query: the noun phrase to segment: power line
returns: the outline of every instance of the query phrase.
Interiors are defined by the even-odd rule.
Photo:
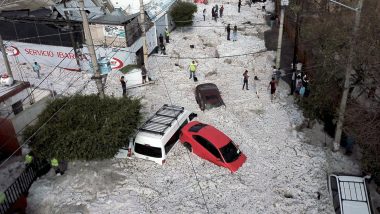
[[[67,57],[66,55],[60,62],[60,63],[56,65],[50,73],[46,76],[45,77],[31,92],[29,95],[24,98],[21,102],[23,103],[26,99],[32,95],[32,94],[37,88],[38,87],[47,79],[47,77],[51,75],[55,70]],[[3,119],[7,119],[12,115],[13,111],[12,109],[12,111],[8,113],[6,117]],[[5,123],[3,122],[1,123],[0,124],[1,127],[2,123]],[[69,53],[73,50],[72,48],[71,51]]]
[[[192,168],[193,171],[197,182],[203,199],[205,207],[206,207],[207,213],[210,213],[209,210],[204,194],[200,184],[200,182],[195,169],[191,157],[190,159],[189,151],[187,151],[188,156],[191,164]],[[168,96],[169,100],[171,104],[172,106],[173,104],[173,103],[170,97],[169,91],[167,87],[164,79],[161,74],[161,69],[159,64],[157,58],[155,58],[157,66],[159,70],[159,75],[161,76],[162,82],[163,80],[165,90]],[[177,122],[178,127],[180,127],[180,123],[179,125],[178,120],[176,120]]]
[[[54,72],[56,68],[58,68],[61,63],[69,56],[67,55],[65,55],[65,56],[53,69],[37,86],[33,89],[29,95],[22,100],[23,103],[28,97],[32,95],[32,94],[35,90],[38,87],[46,80],[48,76],[49,76]],[[13,112],[13,109],[12,111],[8,113],[8,115],[4,118],[6,119],[10,117],[10,116]],[[110,46],[116,41],[117,37],[116,36],[112,42],[111,42]],[[25,58],[26,57],[22,55],[26,60],[30,65],[31,63]],[[73,48],[72,48],[69,53],[71,53],[72,50],[73,52]],[[98,46],[97,49],[98,49],[102,46]],[[71,61],[73,60],[72,58]],[[2,124],[1,122],[0,125]]]
[[[71,101],[74,96],[80,92],[82,92],[91,80],[88,80],[87,82],[82,89],[80,89],[68,99],[68,101],[61,106],[57,111],[53,113],[53,115],[38,128],[32,135],[25,140],[24,141],[11,155],[0,164],[0,168],[12,157],[16,154],[18,150],[22,148],[25,144],[27,144],[29,140],[37,134],[52,118],[60,111]],[[24,129],[25,129],[26,125],[22,130],[19,131],[16,135]],[[69,86],[68,88],[70,88]]]
[[[42,82],[46,80],[47,79],[47,75],[43,81],[41,81],[41,83],[37,86],[33,89],[34,90],[22,101],[23,103],[26,99],[27,98],[32,95],[33,92],[38,86],[42,84]],[[70,82],[73,80],[70,81],[69,86],[66,90],[67,91],[71,86],[72,88],[73,83],[79,80],[80,77],[78,77],[74,82]],[[29,123],[21,129],[16,135],[17,136],[21,131],[25,129],[25,127],[29,125],[31,123]],[[48,76],[57,68],[58,65],[61,64],[64,59],[53,69],[53,71],[51,72],[50,72]],[[13,109],[7,116],[5,119],[6,119],[13,113]],[[115,37],[115,39],[111,42],[111,46],[114,41],[115,41],[117,37]],[[23,56],[28,62],[29,63],[30,63],[27,59]],[[66,93],[64,92],[60,93],[62,94]],[[4,144],[6,145],[9,143]],[[115,52],[114,56],[116,54]],[[71,62],[73,60],[72,58]],[[70,51],[71,52],[73,49]],[[5,121],[4,119],[4,121],[3,124]],[[99,46],[98,48],[100,48]]]

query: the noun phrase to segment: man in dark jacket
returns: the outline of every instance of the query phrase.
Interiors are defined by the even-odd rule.
[[[231,32],[230,24],[228,24],[226,28],[227,34],[227,40],[230,40],[230,30]]]
[[[164,39],[162,34],[160,34],[159,39],[160,46],[164,44],[164,42],[163,44]]]
[[[142,84],[143,84],[147,83],[146,79],[147,73],[147,69],[145,67],[144,62],[141,67],[142,82]]]
[[[126,94],[126,83],[124,79],[124,76],[121,76],[120,81],[122,86],[123,96],[127,95]]]

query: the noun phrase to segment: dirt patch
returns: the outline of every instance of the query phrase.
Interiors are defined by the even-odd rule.
[[[231,64],[232,62],[232,60],[230,59],[226,59],[225,58],[224,63]]]
[[[205,77],[209,77],[212,76],[217,75],[217,71],[215,68],[214,70],[205,74]]]
[[[209,47],[215,47],[215,45],[211,43],[210,43],[207,42],[203,44],[204,46]]]

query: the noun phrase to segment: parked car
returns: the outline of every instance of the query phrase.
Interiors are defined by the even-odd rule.
[[[246,160],[246,156],[242,153],[238,147],[230,138],[220,131],[212,126],[196,121],[192,121],[183,127],[181,131],[180,138],[180,142],[190,151],[194,153],[200,157],[209,161],[219,166],[227,168],[232,172],[236,172],[243,164]]]
[[[196,114],[184,109],[183,107],[165,104],[140,127],[135,137],[131,141],[128,148],[122,148],[116,156],[118,158],[125,158],[131,149],[134,156],[143,159],[153,161],[162,165],[166,160],[170,151],[177,142],[179,138],[181,128],[183,127],[197,116]]]
[[[373,213],[371,209],[370,201],[364,177],[348,176],[340,176],[333,174],[328,177],[329,192],[332,198],[334,209],[336,214],[369,214]]]
[[[201,84],[196,87],[195,92],[195,97],[198,104],[201,110],[204,111],[205,109],[209,109],[222,106],[223,105],[225,105],[222,98],[221,97],[220,92],[218,88],[215,84],[211,83],[204,83],[206,84]]]

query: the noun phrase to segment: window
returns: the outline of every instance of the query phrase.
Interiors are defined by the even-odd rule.
[[[160,158],[162,157],[162,153],[161,148],[155,147],[153,147],[149,145],[143,145],[135,142],[134,151],[139,154],[148,156],[156,158]]]
[[[189,121],[185,120],[180,127],[176,132],[169,140],[166,144],[165,147],[165,154],[169,154],[168,153],[178,140],[179,139],[180,131],[188,122]]]
[[[197,135],[194,135],[193,138],[207,150],[217,158],[221,158],[219,151],[217,150],[213,144],[212,144],[207,140],[201,136]]]
[[[209,104],[210,103],[217,103],[218,99],[219,98],[215,95],[206,95],[205,97]]]
[[[330,176],[330,184],[332,193],[334,209],[337,214],[340,214],[340,202],[338,186],[337,180],[335,176]]]
[[[16,115],[21,112],[23,111],[23,107],[22,102],[21,100],[17,101],[16,103],[12,104],[12,110],[15,115]]]
[[[197,123],[199,124],[194,125],[191,127],[190,127],[189,131],[192,132],[197,132],[204,127],[208,125],[201,123]]]
[[[223,156],[225,161],[228,163],[230,163],[238,159],[241,154],[240,150],[236,148],[236,147],[231,140],[229,143],[220,149],[221,152]]]

